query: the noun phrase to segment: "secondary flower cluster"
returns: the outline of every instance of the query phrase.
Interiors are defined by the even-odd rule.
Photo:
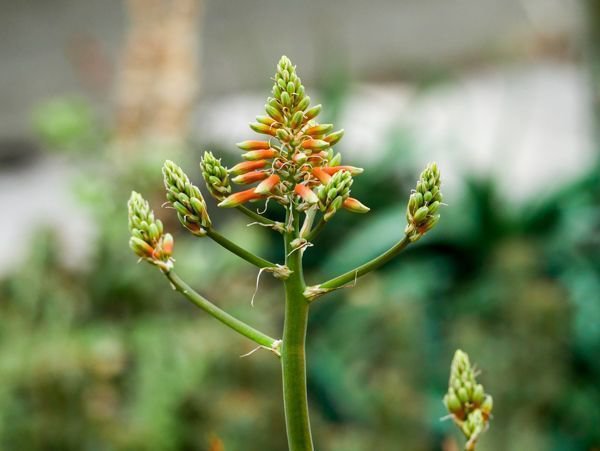
[[[283,205],[293,204],[299,211],[319,209],[327,222],[341,207],[356,213],[365,213],[370,210],[356,199],[349,196],[354,176],[362,173],[363,169],[351,166],[341,165],[341,155],[333,152],[333,146],[343,137],[343,130],[332,132],[333,126],[329,124],[319,124],[315,119],[321,110],[320,104],[309,109],[310,101],[291,61],[285,55],[278,63],[272,94],[265,106],[266,115],[258,117],[250,126],[255,132],[269,136],[268,140],[250,140],[239,143],[238,147],[245,151],[242,155],[244,161],[227,170],[221,164],[210,152],[205,153],[201,165],[203,176],[212,195],[220,201],[219,207],[236,207],[246,202],[267,199],[273,199]],[[257,184],[251,188],[232,194],[228,176],[232,176],[231,181],[241,185]]]
[[[128,202],[128,208],[129,228],[131,235],[129,243],[132,250],[141,258],[168,271],[172,266],[171,256],[173,249],[173,239],[172,235],[168,233],[164,233],[162,222],[154,217],[147,201],[138,193],[133,191]]]
[[[475,450],[475,444],[480,435],[487,429],[493,405],[493,400],[491,395],[485,393],[483,386],[477,383],[475,376],[475,371],[471,366],[468,355],[461,350],[457,350],[452,361],[448,392],[444,397],[444,404],[463,433],[468,440],[466,450]]]
[[[434,227],[441,216],[437,213],[442,203],[443,197],[440,188],[441,186],[440,173],[436,163],[430,163],[422,173],[414,191],[410,196],[406,215],[408,223],[406,227],[405,232],[411,241],[416,241],[429,230]]]

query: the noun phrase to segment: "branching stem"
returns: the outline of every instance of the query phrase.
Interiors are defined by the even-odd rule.
[[[168,272],[164,271],[163,272],[174,288],[178,291],[192,303],[232,329],[263,347],[267,348],[278,354],[279,341],[270,337],[224,311],[206,299],[194,290],[181,279],[173,270]]]
[[[315,300],[320,296],[334,290],[348,285],[352,283],[358,278],[380,267],[391,260],[406,248],[411,241],[406,235],[405,237],[389,249],[375,258],[356,268],[316,286],[308,287],[305,293],[311,302]]]

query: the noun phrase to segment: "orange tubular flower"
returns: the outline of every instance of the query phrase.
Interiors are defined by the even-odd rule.
[[[228,170],[234,175],[238,175],[264,168],[267,164],[267,160],[261,160],[257,161],[249,161],[240,163]]]
[[[359,213],[363,214],[369,212],[370,208],[366,206],[356,199],[351,197],[348,197],[342,204],[344,208],[354,213]]]
[[[326,184],[331,179],[331,175],[327,174],[323,169],[325,168],[315,167],[312,171],[313,175],[323,184]]]
[[[272,148],[262,149],[250,151],[243,154],[242,157],[247,160],[254,160],[269,159],[274,157],[278,154],[277,150]]]
[[[262,171],[252,171],[232,178],[232,181],[239,184],[248,184],[263,180],[268,177],[269,173]]]
[[[305,201],[311,204],[316,204],[319,200],[316,194],[309,188],[305,185],[301,184],[295,184],[294,192],[298,195]]]
[[[267,195],[271,193],[273,189],[280,181],[280,177],[276,174],[273,174],[264,180],[255,188],[254,192],[261,195]]]
[[[356,167],[352,166],[347,166],[341,165],[343,166],[337,166],[323,167],[322,170],[327,173],[327,174],[332,175],[341,170],[349,171],[351,175],[356,175],[361,174],[364,170],[361,168]]]
[[[224,200],[218,204],[219,207],[226,208],[233,208],[238,206],[248,201],[259,199],[263,196],[255,192],[254,188],[250,188],[250,189],[243,191],[235,193],[229,196]]]
[[[252,140],[248,140],[236,144],[240,149],[245,150],[253,150],[268,149],[270,146],[269,142],[265,141]]]

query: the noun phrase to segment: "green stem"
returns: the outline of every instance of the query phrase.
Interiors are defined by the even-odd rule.
[[[240,205],[236,207],[237,210],[243,213],[247,216],[262,224],[274,226],[276,222],[261,215],[242,205]]]
[[[311,232],[306,236],[306,240],[310,242],[312,242],[325,226],[327,223],[322,217],[321,219]]]
[[[277,353],[278,341],[257,330],[240,320],[227,313],[203,297],[188,285],[176,274],[172,270],[168,272],[163,272],[174,288],[186,297],[189,301],[232,329],[260,345],[270,349]]]
[[[313,447],[308,410],[306,373],[305,342],[308,319],[309,304],[303,293],[305,286],[302,271],[302,257],[301,250],[292,251],[291,242],[298,236],[299,218],[297,213],[294,218],[294,232],[285,234],[286,265],[293,271],[288,279],[284,282],[286,295],[283,339],[281,358],[283,379],[284,405],[289,451],[313,451]]]
[[[254,254],[242,248],[217,232],[213,229],[207,229],[207,235],[213,240],[226,249],[258,267],[261,268],[277,267],[277,265]]]
[[[354,281],[358,278],[380,267],[395,257],[411,243],[409,239],[406,235],[405,237],[385,252],[366,263],[354,269],[327,281],[315,287],[309,287],[309,290],[321,291],[322,294],[335,289],[340,288]],[[312,300],[316,299],[315,296]]]

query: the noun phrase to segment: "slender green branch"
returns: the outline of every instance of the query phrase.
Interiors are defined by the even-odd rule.
[[[352,270],[318,285],[309,287],[305,290],[304,295],[312,302],[320,296],[336,289],[341,288],[350,284],[360,277],[380,267],[392,259],[405,249],[411,242],[407,235],[405,237],[385,252],[366,263]]]
[[[228,239],[211,228],[209,228],[206,234],[221,246],[245,260],[260,268],[271,268],[269,267],[277,268],[276,264],[264,259],[241,247]]]
[[[301,250],[293,250],[291,243],[297,238],[299,226],[299,216],[297,213],[294,218],[294,231],[285,234],[286,263],[292,271],[291,275],[285,282],[285,291],[286,295],[284,328],[281,355],[283,382],[285,415],[289,449],[291,451],[313,451],[313,447],[308,410],[305,349],[305,343],[308,319],[309,304],[303,293],[305,286],[302,271],[302,255]]]
[[[243,213],[247,216],[262,224],[267,225],[273,226],[277,223],[276,222],[263,216],[256,212],[248,208],[243,205],[240,205],[236,207],[237,210]]]
[[[224,311],[206,299],[195,291],[188,285],[173,271],[163,271],[163,272],[174,288],[182,294],[192,303],[240,334],[250,339],[259,345],[269,349],[279,355],[279,349],[280,341],[270,337]]]
[[[322,217],[321,219],[308,235],[305,237],[307,241],[312,242],[316,237],[323,229],[327,223]]]

